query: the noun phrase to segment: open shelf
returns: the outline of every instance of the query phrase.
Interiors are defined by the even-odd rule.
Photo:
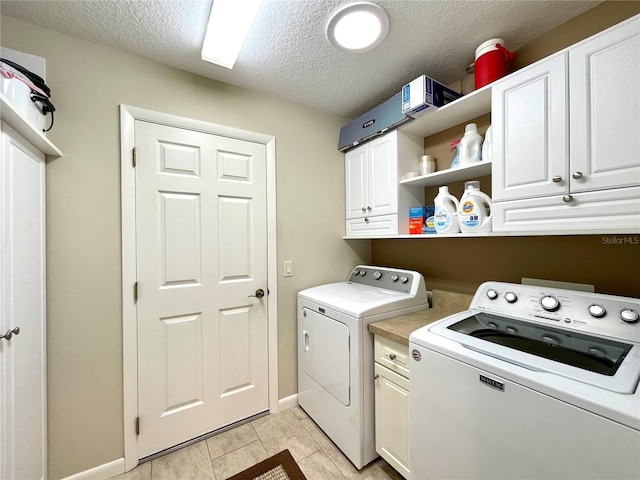
[[[487,85],[450,103],[443,106],[432,112],[427,113],[400,127],[400,131],[424,137],[428,136],[469,121],[479,116],[489,113],[491,110],[491,85]]]
[[[16,131],[21,135],[35,147],[46,155],[54,157],[61,157],[62,153],[45,135],[24,119],[5,97],[0,92],[0,118],[6,122]]]
[[[439,171],[422,176],[414,177],[400,181],[401,185],[424,186],[433,186],[446,184],[452,182],[463,180],[467,180],[491,174],[491,161],[486,162],[482,161],[472,165]]]

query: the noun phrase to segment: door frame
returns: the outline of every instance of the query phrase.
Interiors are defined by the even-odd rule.
[[[269,390],[268,396],[269,412],[277,413],[279,408],[278,383],[277,295],[276,170],[275,137],[239,129],[121,104],[120,108],[121,168],[121,217],[122,239],[122,294],[123,360],[123,392],[124,450],[125,472],[138,466],[139,456],[136,428],[136,420],[138,416],[137,311],[133,293],[134,284],[136,280],[136,264],[135,169],[132,162],[132,153],[135,137],[135,120],[138,120],[248,141],[265,145],[266,152],[267,252],[267,278],[269,293],[267,313],[269,378],[268,382]]]

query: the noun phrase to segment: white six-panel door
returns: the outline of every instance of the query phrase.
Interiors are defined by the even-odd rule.
[[[268,409],[266,174],[265,145],[141,121],[135,121],[136,163],[136,226],[138,298],[137,305],[138,333],[138,385],[140,428],[138,443],[139,457],[144,457]],[[260,288],[266,293],[263,298],[253,297]]]

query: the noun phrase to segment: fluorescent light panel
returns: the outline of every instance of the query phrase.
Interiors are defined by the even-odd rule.
[[[212,6],[201,53],[201,59],[231,69],[234,65],[263,0],[214,0]]]

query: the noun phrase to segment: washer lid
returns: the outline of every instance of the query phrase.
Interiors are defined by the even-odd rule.
[[[470,310],[442,320],[428,328],[428,332],[453,340],[471,350],[535,371],[548,373],[565,377],[618,393],[634,394],[640,378],[640,346],[631,342],[620,341],[514,319],[477,310]],[[428,336],[422,336],[425,331],[412,333],[411,341],[418,343],[429,342]]]

